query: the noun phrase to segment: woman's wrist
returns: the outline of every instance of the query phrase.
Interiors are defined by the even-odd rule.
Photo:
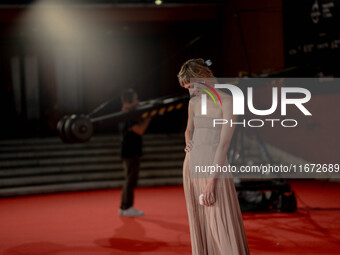
[[[208,183],[213,184],[213,185],[216,184],[217,178],[209,178]]]

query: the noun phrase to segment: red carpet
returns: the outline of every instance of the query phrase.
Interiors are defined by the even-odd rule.
[[[47,254],[58,255],[90,254],[96,255],[161,254],[190,254],[190,241],[188,224],[183,191],[181,187],[166,187],[162,188],[145,188],[136,190],[136,208],[145,210],[146,216],[139,218],[122,218],[117,216],[117,211],[120,199],[121,190],[111,190],[14,198],[0,200],[0,254],[11,255],[26,255],[30,254],[39,255]],[[340,184],[332,183],[325,184],[321,181],[295,181],[291,183],[298,197],[299,210],[294,214],[272,213],[247,213],[243,215],[251,254],[339,254],[340,250]]]

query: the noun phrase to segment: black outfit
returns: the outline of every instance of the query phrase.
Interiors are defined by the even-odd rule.
[[[138,124],[138,121],[127,121],[119,124],[119,128],[121,139],[121,157],[123,162],[125,178],[123,188],[121,205],[120,209],[127,209],[133,205],[134,192],[134,188],[136,187],[138,179],[138,175],[140,166],[140,162],[139,158],[142,154],[142,137],[130,130],[129,130],[133,125]]]

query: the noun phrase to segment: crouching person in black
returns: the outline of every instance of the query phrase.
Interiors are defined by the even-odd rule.
[[[119,130],[121,138],[121,156],[123,163],[125,178],[122,193],[121,205],[119,211],[119,216],[141,216],[145,213],[133,207],[134,197],[134,190],[137,184],[140,165],[140,157],[142,154],[142,136],[145,132],[150,122],[152,117],[148,117],[142,121],[138,120],[128,120],[119,124]],[[122,111],[127,111],[136,108],[138,104],[138,95],[134,90],[130,89],[124,91],[121,96],[122,102]]]

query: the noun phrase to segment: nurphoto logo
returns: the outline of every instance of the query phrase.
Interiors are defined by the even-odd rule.
[[[247,87],[247,102],[248,110],[255,115],[260,116],[268,116],[272,114],[277,110],[279,101],[278,97],[280,88],[280,104],[281,116],[287,116],[287,105],[294,105],[306,116],[312,116],[311,112],[303,105],[311,100],[311,93],[308,89],[300,87],[272,87],[272,103],[269,109],[255,109],[254,102],[253,87]],[[197,88],[207,93],[201,95],[201,115],[207,115],[207,94],[211,97],[216,106],[217,103],[214,94],[222,107],[223,103],[219,94],[216,89],[228,90],[231,94],[233,99],[233,115],[245,115],[245,96],[242,90],[235,85],[229,84],[215,84],[211,86],[203,82],[195,82],[203,86],[197,87]],[[280,122],[283,127],[294,127],[298,125],[297,119],[283,119],[283,120],[266,118],[267,119],[250,119],[246,122],[245,118],[242,122],[236,122],[231,119],[213,119],[213,126],[229,124],[231,125],[242,125],[245,127],[247,123],[249,127],[262,127],[267,122],[271,123],[271,127],[274,127],[275,122]],[[289,98],[288,95],[299,95],[299,98]]]

